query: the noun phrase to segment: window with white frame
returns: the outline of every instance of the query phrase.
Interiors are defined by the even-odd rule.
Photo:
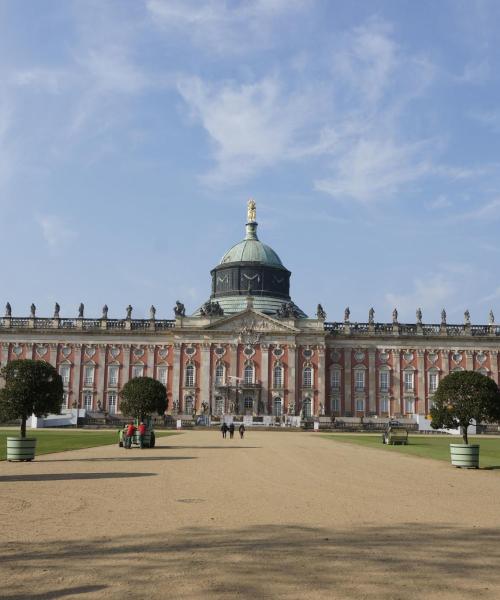
[[[273,401],[273,415],[276,416],[281,416],[283,411],[282,408],[282,399],[279,397],[275,397]]]
[[[59,373],[62,379],[63,385],[66,386],[69,384],[70,380],[70,366],[68,365],[60,365],[59,369]]]
[[[160,365],[158,366],[157,367],[157,380],[164,385],[168,384],[167,383],[167,377],[168,369],[166,365]]]
[[[192,396],[186,396],[184,403],[184,413],[187,414],[193,414],[194,400]]]
[[[112,365],[108,367],[108,385],[111,386],[117,386],[118,384],[119,370],[119,366],[117,365]]]
[[[108,410],[109,414],[113,415],[116,414],[117,406],[117,396],[116,392],[109,392],[107,396],[108,400]]]
[[[223,396],[216,396],[215,399],[215,414],[218,415],[223,415],[225,406],[224,400]]]
[[[244,383],[247,384],[253,384],[254,382],[254,366],[249,364],[245,366],[244,373]]]
[[[303,380],[302,378],[304,388],[311,388],[312,386],[312,379],[313,381],[312,372],[312,367],[308,366],[305,366],[303,370]]]
[[[84,395],[83,400],[84,398],[84,404],[83,408],[87,411],[91,411],[92,410],[93,400],[93,396],[91,392],[85,392]]]
[[[87,364],[84,368],[84,385],[89,386],[93,385],[94,381],[94,370],[95,372],[94,366],[88,365]]]
[[[382,413],[388,413],[389,411],[389,402],[387,397],[382,397],[381,400],[380,405],[380,409]]]
[[[244,400],[244,404],[245,412],[252,412],[253,410],[253,406],[254,402],[253,397],[245,397]]]
[[[439,375],[437,371],[433,371],[429,372],[429,393],[432,393],[431,394],[435,393],[438,387],[439,383]]]
[[[312,415],[312,406],[311,399],[309,398],[305,398],[303,402],[303,416],[306,417],[311,417]]]
[[[339,410],[339,398],[337,397],[333,397],[331,400],[331,410],[334,412],[338,412]]]
[[[414,387],[414,372],[412,371],[405,371],[404,374],[404,389],[406,392],[413,391]]]
[[[64,392],[61,406],[62,409],[68,408],[69,399],[69,395],[68,392]]]
[[[358,391],[364,391],[365,387],[365,374],[364,370],[359,369],[355,371],[355,390]]]
[[[412,398],[406,398],[405,403],[405,409],[407,414],[413,414],[414,412],[414,399]]]
[[[389,391],[390,381],[390,372],[387,370],[382,370],[379,374],[379,385],[380,391],[385,392]]]
[[[134,378],[143,377],[144,371],[144,365],[142,364],[137,364],[132,366],[132,378]]]
[[[188,387],[194,387],[195,377],[195,369],[194,365],[190,364],[189,363],[186,367],[185,374],[185,386]]]
[[[274,368],[273,373],[274,388],[281,388],[283,385],[283,369],[281,365],[276,365]]]
[[[219,385],[223,385],[224,381],[224,376],[225,372],[224,365],[219,363],[216,367],[215,372],[215,384],[221,386]]]
[[[360,398],[357,398],[356,401],[356,411],[359,412],[364,412],[364,403],[365,405],[364,399]]]
[[[331,388],[335,390],[340,390],[341,380],[340,370],[338,369],[333,369],[331,373]]]

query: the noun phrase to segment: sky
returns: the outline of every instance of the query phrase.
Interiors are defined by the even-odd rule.
[[[395,306],[401,322],[415,322],[415,308],[422,307],[424,322],[439,323],[441,308],[447,309],[448,322],[462,323],[465,309],[470,309],[472,323],[486,323],[490,307],[500,319],[500,55],[498,48],[499,1],[495,0],[349,0],[95,0],[0,0],[0,306],[10,301],[15,316],[26,316],[33,301],[39,316],[50,316],[57,300],[63,317],[76,317],[79,302],[85,303],[85,317],[99,316],[105,302],[111,318],[124,318],[127,304],[134,306],[133,317],[144,318],[154,303],[158,318],[172,318],[175,300],[183,301],[189,313],[210,297],[210,271],[229,248],[243,238],[247,198],[256,198],[260,240],[272,246],[292,273],[291,298],[311,317],[321,302],[330,321],[342,320],[345,306],[350,306],[352,321],[366,321],[371,306],[378,321],[390,321]]]

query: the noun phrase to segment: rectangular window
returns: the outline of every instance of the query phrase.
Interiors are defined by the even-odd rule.
[[[64,409],[68,407],[69,394],[66,392],[63,393],[63,398],[61,406],[62,409]]]
[[[356,370],[355,373],[355,389],[358,391],[363,391],[365,388],[365,372],[362,370]]]
[[[158,366],[157,369],[157,380],[164,385],[168,384],[167,383],[167,366]]]
[[[114,392],[112,392],[108,394],[108,410],[109,414],[113,415],[116,414],[117,404],[117,394]]]
[[[362,399],[357,399],[356,402],[356,411],[359,412],[363,412],[364,410],[364,400]]]
[[[438,373],[432,371],[429,375],[429,393],[433,393],[437,390],[438,384]]]
[[[92,394],[90,393],[85,393],[84,396],[84,409],[87,411],[91,411],[92,409]]]
[[[380,391],[386,392],[389,391],[390,377],[390,372],[388,371],[380,371],[379,377],[380,387]]]
[[[411,398],[407,398],[405,403],[406,413],[409,414],[413,414],[414,412],[414,400]]]
[[[340,371],[338,370],[333,370],[331,374],[331,388],[335,390],[341,389],[340,388]]]
[[[414,373],[412,372],[406,371],[404,374],[404,390],[407,391],[413,391],[414,387]]]
[[[108,385],[111,386],[118,386],[119,367],[115,365],[112,366],[109,366],[108,371]]]
[[[380,409],[382,413],[388,413],[389,411],[388,404],[388,398],[385,398],[385,397],[381,399],[381,405]]]
[[[339,410],[339,399],[335,397],[331,399],[331,410],[334,412],[338,412]]]
[[[274,370],[274,387],[282,387],[283,382],[283,378],[282,376],[283,372],[281,367],[276,367]]]
[[[310,367],[306,367],[303,371],[303,387],[307,388],[311,388],[312,386],[312,368]]]
[[[94,367],[92,366],[85,366],[84,371],[84,385],[89,386],[93,385],[94,381]]]
[[[144,366],[142,365],[134,365],[132,369],[132,378],[142,377],[144,372]]]
[[[247,397],[244,400],[244,404],[245,410],[252,410],[253,408],[253,398]]]
[[[59,368],[59,373],[62,379],[63,385],[66,386],[69,384],[70,380],[70,366],[68,365],[61,365]]]

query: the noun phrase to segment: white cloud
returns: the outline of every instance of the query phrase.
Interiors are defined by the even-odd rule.
[[[451,220],[464,221],[473,220],[496,219],[500,217],[500,198],[496,198],[470,211],[460,214],[454,215]]]
[[[486,61],[482,61],[478,62],[470,62],[465,64],[463,72],[459,76],[455,77],[455,82],[467,84],[481,84],[486,82],[491,77],[491,69],[489,63]]]
[[[56,215],[45,215],[38,218],[38,223],[41,229],[42,234],[51,251],[55,251],[59,249],[74,240],[77,236],[76,232],[72,229],[64,219]]]
[[[444,194],[440,194],[439,196],[425,205],[427,209],[432,210],[439,210],[451,207],[454,204]]]
[[[491,130],[495,132],[500,132],[500,110],[477,110],[469,113],[469,117],[475,120]]]
[[[416,278],[413,282],[413,290],[406,293],[396,293],[392,292],[385,295],[385,299],[389,308],[397,307],[399,311],[410,316],[419,306],[424,310],[439,310],[445,305],[448,300],[452,299],[456,289],[454,284],[442,274],[437,274],[425,279]]]

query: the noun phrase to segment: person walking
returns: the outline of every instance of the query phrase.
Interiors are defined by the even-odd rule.
[[[230,435],[230,439],[233,439],[234,435],[235,428],[234,423],[231,423],[229,429]]]
[[[132,440],[136,430],[136,428],[132,420],[128,425],[125,432],[124,441],[124,446],[126,449],[130,449],[132,444]]]
[[[224,422],[221,427],[221,430],[223,439],[225,439],[227,434],[228,428],[227,424]]]
[[[245,428],[244,424],[242,423],[239,428],[240,439],[242,439],[244,438]]]
[[[138,430],[139,438],[139,443],[141,450],[144,446],[144,439],[146,432],[146,426],[143,421],[141,421],[137,429]]]

